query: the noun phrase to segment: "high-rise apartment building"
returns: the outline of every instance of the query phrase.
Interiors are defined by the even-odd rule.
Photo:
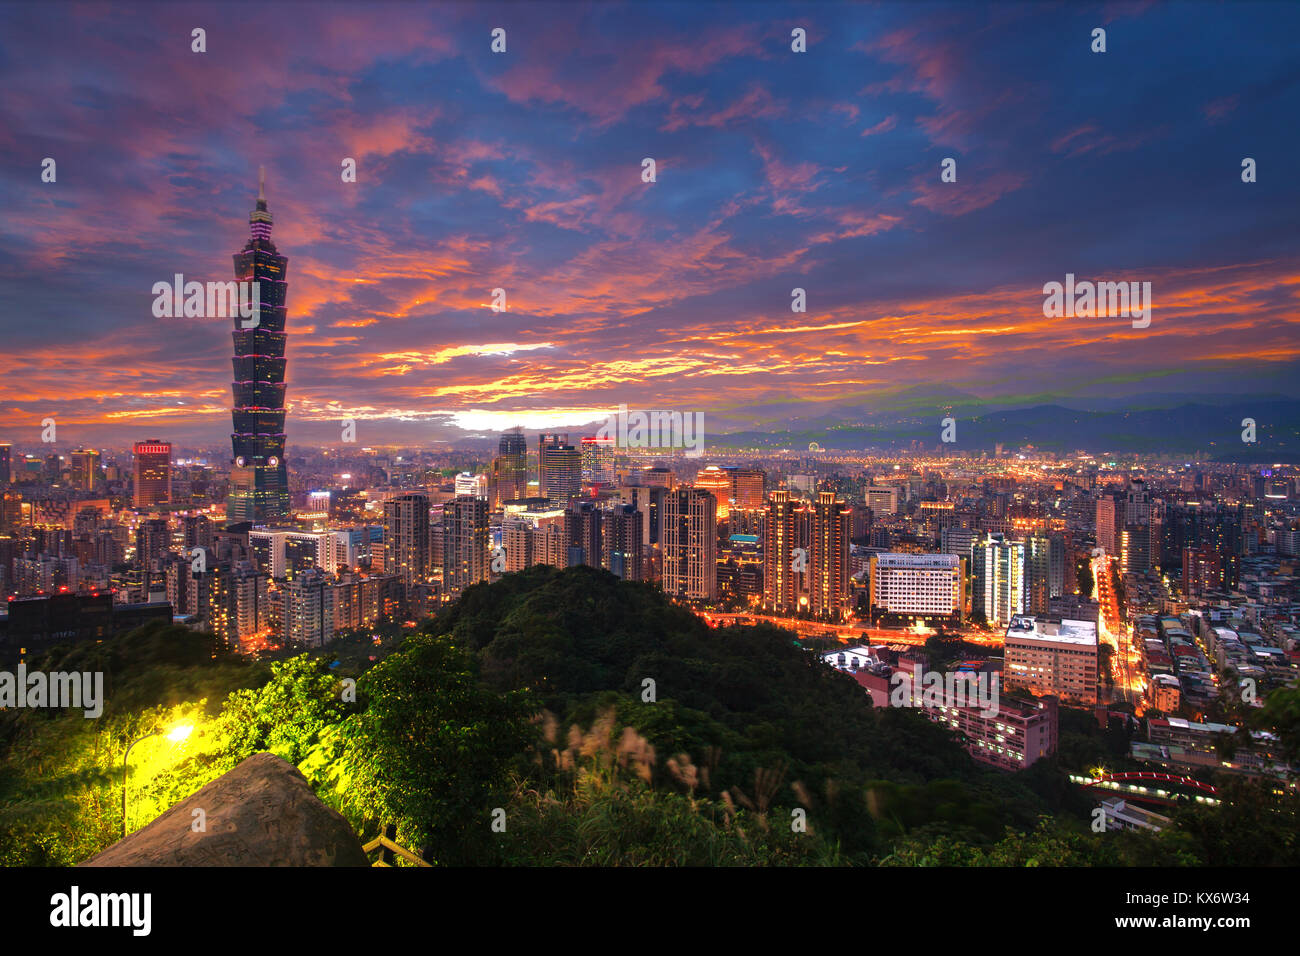
[[[1186,548],[1210,547],[1220,557],[1223,585],[1230,590],[1239,584],[1241,557],[1246,543],[1241,516],[1237,509],[1205,503],[1189,503],[1184,505],[1166,509],[1160,531],[1162,567],[1175,568],[1180,565]]]
[[[1120,534],[1120,550],[1119,555],[1121,572],[1125,574],[1142,574],[1152,569],[1152,548],[1153,544],[1152,527],[1149,523],[1126,524]]]
[[[594,567],[603,567],[603,523],[604,513],[591,501],[572,502],[566,511],[564,522],[567,544],[566,566],[572,567],[583,565]]]
[[[1125,501],[1111,491],[1101,493],[1096,502],[1096,544],[1110,555],[1118,557],[1120,553],[1120,536],[1124,523]]]
[[[221,571],[223,579],[222,590],[227,601],[224,633],[219,634],[230,648],[237,649],[241,642],[257,635],[265,629],[269,629],[270,619],[269,576],[257,570],[251,561],[243,561]]]
[[[524,518],[516,515],[507,515],[502,522],[502,546],[505,552],[505,569],[507,573],[520,571],[537,563],[535,555],[533,532],[535,525]]]
[[[640,537],[644,546],[659,543],[659,520],[664,490],[643,485],[622,485],[617,490],[617,499],[621,505],[629,507],[636,511],[642,526]],[[652,516],[655,520],[652,530]]]
[[[468,586],[488,580],[489,554],[489,526],[487,502],[485,498],[468,495],[459,495],[443,505],[443,588],[445,600],[455,600]]]
[[[205,515],[186,515],[181,520],[184,538],[184,545],[187,552],[194,547],[201,547],[208,548],[212,547],[214,530],[212,520]]]
[[[1064,540],[1060,535],[1037,532],[1028,536],[1025,542],[1025,577],[1027,613],[1043,616],[1048,614],[1050,599],[1062,597],[1064,583]]]
[[[426,582],[432,570],[428,496],[421,494],[406,494],[384,501],[384,531],[383,566],[385,573],[397,575],[407,589]]]
[[[321,647],[332,638],[335,632],[333,616],[333,604],[330,598],[328,575],[318,569],[308,569],[284,585],[281,591],[283,631],[284,642],[290,646]]]
[[[796,608],[799,594],[799,584],[802,574],[801,566],[806,566],[807,555],[796,553],[800,545],[798,513],[800,506],[787,489],[778,489],[770,493],[763,533],[763,573],[764,603],[767,608],[777,611],[791,611]]]
[[[849,611],[849,560],[851,529],[851,512],[846,502],[836,499],[834,492],[824,491],[819,493],[812,507],[812,544],[810,558],[810,605],[814,614],[834,617],[845,616]]]
[[[989,624],[1005,625],[1015,616],[1025,613],[1025,546],[1023,542],[1006,540],[1005,535],[994,533],[972,545],[971,565],[972,583],[972,613],[983,616]]]
[[[151,569],[171,547],[171,533],[166,519],[150,519],[140,523],[136,531],[136,563],[147,569]]]
[[[643,515],[633,505],[616,505],[605,515],[604,530],[605,535],[604,550],[605,567],[623,580],[643,581],[643,536],[644,528]]]
[[[529,508],[522,505],[507,505],[502,526],[502,543],[505,550],[505,571],[510,572],[519,571],[536,563],[562,567],[567,556],[567,545],[561,546],[560,542],[564,540],[565,510],[560,508]]]
[[[1224,562],[1219,552],[1210,543],[1194,547],[1185,548],[1183,554],[1183,590],[1188,597],[1198,597],[1207,592],[1226,590],[1225,583]]]
[[[698,600],[716,600],[717,501],[712,494],[697,488],[681,487],[666,493],[662,533],[663,589],[666,593]]]

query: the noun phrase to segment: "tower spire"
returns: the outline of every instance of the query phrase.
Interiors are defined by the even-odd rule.
[[[272,223],[272,218],[269,212],[265,195],[265,166],[259,166],[259,191],[255,208],[250,214],[250,232],[252,240],[270,240]]]

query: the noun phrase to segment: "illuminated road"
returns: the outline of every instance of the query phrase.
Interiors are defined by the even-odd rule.
[[[1098,641],[1111,647],[1110,667],[1112,680],[1110,694],[1111,702],[1128,702],[1139,710],[1145,689],[1145,682],[1137,650],[1132,639],[1132,627],[1126,620],[1114,584],[1115,560],[1099,550],[1092,559],[1095,598],[1099,602]]]
[[[801,637],[834,637],[845,643],[862,643],[864,633],[872,644],[897,644],[922,645],[934,632],[897,629],[873,628],[851,624],[840,625],[779,617],[748,612],[695,611],[713,628],[737,623],[766,623],[793,631]],[[1004,634],[976,628],[962,628],[946,631],[971,643],[992,648],[1001,648]]]

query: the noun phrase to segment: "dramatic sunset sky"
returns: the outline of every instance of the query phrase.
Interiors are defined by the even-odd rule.
[[[0,441],[35,442],[46,415],[73,441],[221,441],[230,429],[230,322],[153,318],[151,286],[178,273],[200,281],[230,279],[264,164],[277,246],[289,259],[289,441],[337,441],[340,419],[356,418],[361,442],[452,438],[508,427],[577,427],[620,405],[705,412],[710,431],[780,427],[797,420],[859,420],[900,405],[900,390],[964,391],[995,406],[1195,394],[1300,395],[1300,7],[1287,3],[782,5],[777,3],[439,5],[409,4],[0,4]],[[1151,281],[1156,307],[1148,330],[1116,318],[1044,319],[1042,285],[1070,273],[1085,279]],[[807,289],[808,313],[791,314],[791,288]],[[507,29],[507,53],[489,52],[491,28]],[[1090,52],[1092,28],[1106,28],[1108,53]],[[342,158],[357,159],[358,183],[341,182]],[[642,158],[657,159],[658,182],[641,183]],[[957,183],[939,182],[944,157],[957,159]],[[807,29],[808,53],[791,52],[790,31]],[[509,312],[488,308],[493,287],[507,290]],[[1242,158],[1258,161],[1258,183],[1241,182]],[[191,53],[192,28],[207,29],[207,53]],[[40,182],[42,158],[57,160],[57,183]]]

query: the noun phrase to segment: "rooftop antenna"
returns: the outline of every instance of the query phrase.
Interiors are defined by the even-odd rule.
[[[265,171],[264,166],[259,166],[259,192],[258,199],[261,201],[265,201]]]

